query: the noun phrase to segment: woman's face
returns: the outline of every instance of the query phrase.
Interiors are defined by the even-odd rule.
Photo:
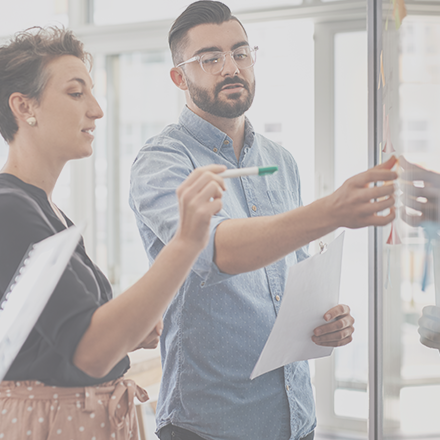
[[[91,145],[94,138],[92,134],[95,127],[95,120],[102,117],[103,113],[92,93],[92,81],[85,65],[79,58],[69,55],[64,55],[53,60],[46,67],[49,74],[49,79],[41,97],[40,102],[35,108],[35,115],[37,122],[34,134],[42,153],[50,155],[53,160],[63,162],[69,160],[88,156],[92,154],[92,149]]]

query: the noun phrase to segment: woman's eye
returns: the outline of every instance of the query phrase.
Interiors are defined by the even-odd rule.
[[[76,98],[78,98],[82,96],[84,94],[80,92],[76,92],[78,93],[71,93],[70,95]]]

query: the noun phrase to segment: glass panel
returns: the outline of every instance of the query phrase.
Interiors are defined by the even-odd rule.
[[[314,72],[314,60],[313,25],[312,21],[287,20],[285,21],[250,24],[246,26],[247,31],[251,45],[258,45],[257,61],[255,65],[255,72],[257,84],[255,100],[247,115],[257,132],[280,144],[290,152],[297,161],[301,176],[301,190],[304,205],[310,203],[314,200]],[[281,96],[288,96],[290,99],[280,99]]]
[[[94,94],[104,112],[104,117],[100,120],[96,121],[95,140],[93,146],[94,151],[95,177],[95,228],[96,232],[95,243],[95,256],[96,262],[100,269],[108,276],[110,275],[108,271],[108,237],[107,218],[108,202],[107,173],[108,169],[107,154],[107,150],[108,144],[106,136],[108,107],[107,109],[107,81],[106,60],[104,55],[99,55],[94,57],[93,66]]]
[[[121,55],[119,61],[120,70],[119,103],[119,152],[120,234],[120,286],[121,292],[132,284],[147,270],[148,266],[146,255],[143,249],[133,213],[128,204],[130,173],[131,166],[139,150],[148,138],[160,133],[166,125],[177,122],[182,107],[180,99],[180,91],[171,81],[169,77],[169,71],[172,66],[171,55],[166,52],[138,52]]]
[[[335,375],[336,379],[335,404],[335,413],[340,416],[366,419],[368,362],[368,229],[346,230],[341,285],[340,302],[349,305],[356,320],[356,329],[353,342],[344,348],[335,351]],[[339,187],[348,178],[368,168],[367,127],[367,37],[365,31],[340,33],[335,35],[335,177],[335,188]]]
[[[440,358],[438,350],[421,344],[419,332],[427,330],[420,329],[418,321],[421,316],[427,316],[426,306],[436,305],[435,293],[440,291],[440,278],[435,279],[434,274],[440,272],[440,259],[434,257],[433,253],[440,256],[439,233],[440,153],[440,19],[432,17],[406,17],[399,29],[391,16],[391,11],[384,11],[383,48],[383,77],[381,73],[381,90],[383,101],[383,136],[380,148],[384,161],[393,153],[401,157],[400,163],[403,173],[399,182],[402,193],[398,218],[394,223],[383,230],[383,272],[384,348],[383,352],[384,438],[440,438],[440,421],[437,415],[440,396]],[[438,332],[430,336],[440,338],[440,312],[437,320],[428,318],[429,326]]]
[[[6,36],[33,26],[43,26],[47,25],[68,26],[68,0],[31,0],[9,1],[6,7],[6,1],[2,0],[2,8],[4,12],[7,8],[7,13],[0,14],[0,36]]]
[[[94,0],[93,5],[94,9],[93,16],[93,24],[100,25],[116,24],[169,19],[175,20],[185,9],[191,3],[186,0],[169,0],[165,2],[155,2],[154,7],[150,3],[143,0]],[[235,0],[232,7],[231,2],[228,7],[231,7],[234,14],[250,10],[268,9],[268,4],[267,0]],[[270,8],[276,8],[286,6],[292,6],[301,4],[303,0],[277,0],[270,3]]]

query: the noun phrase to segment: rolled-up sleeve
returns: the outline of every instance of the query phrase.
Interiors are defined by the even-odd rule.
[[[169,242],[177,231],[179,220],[179,208],[176,190],[190,174],[194,169],[200,166],[181,143],[168,141],[159,146],[153,145],[147,145],[141,150],[132,166],[130,188],[130,205],[135,214],[143,243],[147,253],[154,258],[158,255],[150,250],[161,248]],[[231,218],[223,209],[212,218],[210,226],[210,236],[209,243],[199,256],[192,269],[201,279],[204,285],[215,284],[233,276],[220,271],[214,261],[215,253],[215,245],[214,241],[216,229],[220,223]],[[160,241],[159,246],[154,242]]]

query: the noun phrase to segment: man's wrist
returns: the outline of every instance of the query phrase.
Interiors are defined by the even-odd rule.
[[[334,193],[317,200],[316,203],[318,203],[318,210],[324,224],[324,228],[327,230],[326,234],[333,231],[342,226],[341,221],[338,214],[337,201]]]

